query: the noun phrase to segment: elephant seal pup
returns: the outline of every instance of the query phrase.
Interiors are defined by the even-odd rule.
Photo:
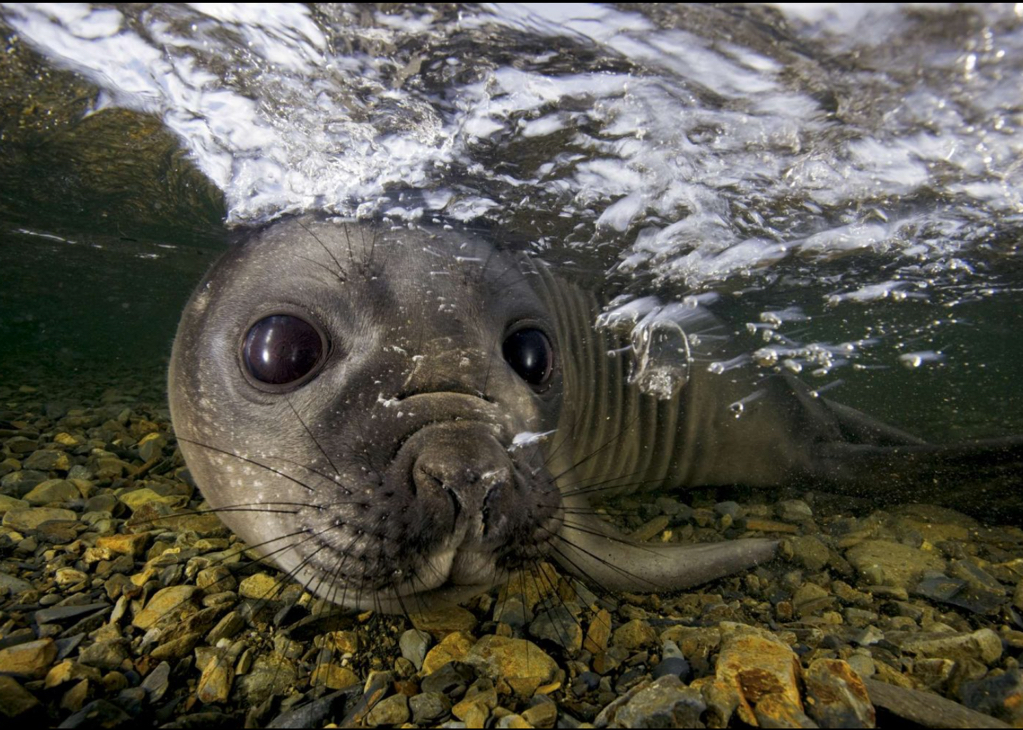
[[[181,450],[206,500],[244,541],[317,595],[344,606],[396,612],[471,596],[505,580],[509,572],[546,558],[607,588],[647,591],[684,588],[748,567],[773,555],[775,541],[757,539],[688,546],[632,544],[593,516],[585,497],[588,485],[644,471],[654,486],[665,483],[664,465],[646,458],[656,451],[650,419],[665,407],[625,385],[623,372],[606,364],[609,343],[592,332],[595,299],[524,260],[457,231],[358,225],[304,217],[273,224],[226,253],[193,293],[178,327],[169,374],[170,409]],[[594,394],[609,386],[618,392],[610,398]]]

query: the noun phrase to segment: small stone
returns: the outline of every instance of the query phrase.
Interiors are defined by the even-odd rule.
[[[34,506],[41,506],[57,502],[67,502],[81,498],[81,493],[70,481],[54,479],[42,482],[34,487],[31,491],[24,495],[23,500]]]
[[[565,606],[559,606],[539,614],[529,627],[529,633],[535,638],[548,641],[562,647],[571,656],[577,654],[582,647],[583,635],[579,622]]]
[[[412,714],[412,721],[418,725],[433,725],[448,715],[451,709],[451,703],[447,696],[438,692],[424,692],[410,698],[409,702]]]
[[[38,639],[0,650],[0,674],[27,679],[40,679],[46,676],[47,672],[57,656],[57,648],[52,638]]]
[[[29,692],[22,687],[15,679],[5,676],[0,676],[0,715],[7,718],[17,718],[32,712],[40,707],[40,702]]]
[[[535,618],[532,610],[525,605],[524,598],[520,593],[507,596],[504,600],[496,602],[493,615],[495,621],[507,624],[512,627],[521,628],[529,624]]]
[[[133,557],[137,557],[143,554],[148,543],[150,536],[149,532],[142,532],[134,534],[122,534],[102,536],[97,539],[96,547],[109,549],[112,553],[122,555],[128,555]]]
[[[10,510],[4,514],[2,522],[3,526],[20,531],[37,531],[42,524],[52,521],[62,521],[73,522],[78,520],[75,512],[64,509],[39,507],[31,509],[19,510]]]
[[[0,494],[0,516],[11,510],[24,510],[30,507],[29,502],[6,495]]]
[[[812,535],[794,537],[789,540],[792,550],[792,561],[813,572],[818,572],[824,569],[830,560],[830,550],[818,538]]]
[[[657,633],[646,621],[639,619],[633,619],[614,631],[611,640],[611,644],[627,650],[634,650],[659,644],[659,638]]]
[[[409,717],[408,698],[403,695],[399,694],[381,700],[370,712],[366,717],[366,724],[372,727],[387,726],[396,727],[408,721]]]
[[[98,698],[64,720],[61,724],[61,728],[102,728],[107,729],[119,727],[132,721],[131,717],[115,705],[103,699]]]
[[[232,611],[222,617],[218,623],[211,629],[206,638],[208,643],[215,646],[221,639],[229,639],[234,637],[245,625],[245,620],[239,611]]]
[[[100,680],[102,675],[97,669],[69,660],[65,660],[51,668],[47,674],[44,683],[45,689],[52,689],[68,682],[89,679],[96,682]]]
[[[221,651],[219,655],[210,660],[203,669],[201,674],[196,692],[198,699],[205,704],[222,703],[228,700],[234,679],[233,661],[228,657],[226,652]]]
[[[332,663],[319,664],[314,670],[310,680],[313,685],[323,685],[330,689],[339,690],[357,685],[361,686],[362,682],[358,675],[351,669]]]
[[[192,602],[199,589],[194,586],[181,585],[164,588],[158,591],[149,601],[141,612],[133,620],[132,625],[144,631],[162,624],[167,624],[181,619],[196,612],[197,608]]]
[[[610,613],[606,609],[601,609],[591,621],[583,642],[583,649],[595,655],[605,651],[611,634],[612,624]]]
[[[1013,668],[1003,674],[995,676],[989,675],[980,680],[963,682],[959,693],[965,705],[970,708],[999,719],[1015,727],[1019,727],[1023,722],[1023,681],[1019,668]]]
[[[415,629],[409,629],[402,634],[399,640],[399,645],[402,656],[412,663],[417,671],[421,669],[431,642],[431,637],[429,633]]]
[[[795,592],[792,598],[793,608],[798,616],[805,617],[833,608],[835,602],[833,597],[824,589],[812,583],[804,583]]]
[[[929,570],[944,572],[945,562],[940,556],[896,542],[885,540],[866,540],[847,550],[845,557],[855,569],[872,583],[879,583],[897,588],[907,589],[918,581],[922,574]]]
[[[630,538],[638,542],[645,542],[661,534],[670,525],[670,517],[666,515],[661,515],[650,520],[638,528],[629,535]]]
[[[1003,649],[1001,639],[992,629],[981,629],[969,634],[961,634],[949,636],[921,635],[911,637],[902,642],[900,647],[903,651],[925,657],[936,658],[946,658],[958,661],[971,659],[980,661],[987,665],[992,665],[1001,657]]]
[[[436,646],[429,650],[424,659],[421,669],[424,676],[432,674],[448,663],[454,661],[463,661],[473,646],[474,641],[470,635],[462,632],[457,632],[448,635]]]
[[[128,655],[124,640],[118,639],[105,641],[99,641],[81,650],[79,657],[79,662],[85,665],[94,667],[103,670],[118,670]]]
[[[541,702],[533,706],[528,708],[521,713],[521,717],[532,727],[537,728],[553,728],[557,720],[558,712],[556,704],[550,700],[546,702]]]
[[[466,656],[466,662],[484,672],[496,682],[502,680],[520,697],[530,697],[540,685],[551,682],[557,670],[557,664],[549,656],[533,643],[525,640],[488,635],[475,644]]]
[[[62,451],[43,449],[35,452],[23,462],[23,468],[29,470],[52,471],[68,471],[71,465],[68,455]]]
[[[764,696],[758,701],[754,709],[755,716],[760,727],[769,728],[817,728],[816,724],[806,715],[801,707],[793,702],[792,699],[782,694],[772,693]]]
[[[198,572],[196,576],[196,586],[210,594],[228,591],[235,591],[238,587],[238,581],[227,567],[221,565],[217,565],[205,569]]]
[[[862,728],[875,727],[875,712],[863,682],[845,661],[824,658],[814,660],[804,674],[807,695],[813,702],[808,701],[809,714],[823,727]]]
[[[279,596],[286,584],[278,578],[265,573],[257,573],[243,579],[238,586],[238,593],[243,597],[256,600],[274,600]]]
[[[691,668],[689,663],[683,657],[666,657],[659,662],[652,670],[651,675],[654,679],[670,675],[679,677],[683,682],[687,682],[691,674]]]
[[[798,527],[788,523],[775,521],[757,517],[750,517],[745,520],[745,528],[750,531],[767,532],[790,534],[794,534],[798,533]]]
[[[163,661],[147,675],[140,686],[146,691],[149,703],[154,704],[158,702],[165,694],[169,686],[169,680],[171,669],[169,662]]]
[[[458,606],[447,606],[442,610],[414,614],[410,616],[413,626],[418,630],[428,632],[437,639],[441,639],[449,634],[456,632],[470,633],[475,627],[477,622],[475,616],[465,608]]]
[[[194,648],[198,645],[202,637],[200,633],[192,631],[173,638],[161,644],[151,651],[150,655],[152,659],[160,661],[173,661],[182,659],[190,654]]]
[[[813,512],[811,507],[805,502],[801,500],[784,500],[775,504],[775,511],[779,519],[788,522],[793,522],[797,523],[813,518]]]

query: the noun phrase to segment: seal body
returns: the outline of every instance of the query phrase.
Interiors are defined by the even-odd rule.
[[[682,588],[740,570],[772,556],[776,542],[757,538],[694,546],[633,544],[593,516],[588,493],[741,483],[770,487],[801,479],[842,481],[848,448],[866,447],[875,455],[919,441],[812,395],[796,381],[778,375],[755,386],[760,396],[738,419],[728,406],[750,395],[750,383],[694,368],[690,381],[674,398],[654,399],[629,382],[629,363],[607,355],[623,344],[592,325],[599,305],[592,295],[554,277],[544,268],[460,231],[361,225],[306,217],[287,220],[256,232],[222,258],[198,287],[184,311],[173,349],[169,378],[170,405],[179,445],[208,503],[242,539],[312,592],[344,606],[399,612],[472,595],[504,580],[508,573],[546,557],[607,588],[651,591]]]

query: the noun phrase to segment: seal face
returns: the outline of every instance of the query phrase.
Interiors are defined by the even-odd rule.
[[[532,273],[523,262],[455,232],[368,228],[305,218],[282,222],[260,232],[222,258],[194,294],[183,317],[173,351],[169,385],[172,414],[182,451],[208,502],[240,537],[315,593],[343,605],[398,611],[404,602],[476,593],[546,553],[564,518],[562,501],[537,443],[517,447],[516,436],[555,430],[563,393],[556,323],[528,280]]]

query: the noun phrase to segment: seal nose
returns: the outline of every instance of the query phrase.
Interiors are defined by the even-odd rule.
[[[450,509],[452,529],[461,522],[468,526],[470,535],[482,536],[490,519],[489,510],[493,500],[489,498],[512,478],[506,454],[493,439],[483,439],[481,443],[471,444],[459,439],[444,439],[433,442],[417,456],[412,469],[412,479],[418,498],[427,508],[431,503],[444,512]]]

